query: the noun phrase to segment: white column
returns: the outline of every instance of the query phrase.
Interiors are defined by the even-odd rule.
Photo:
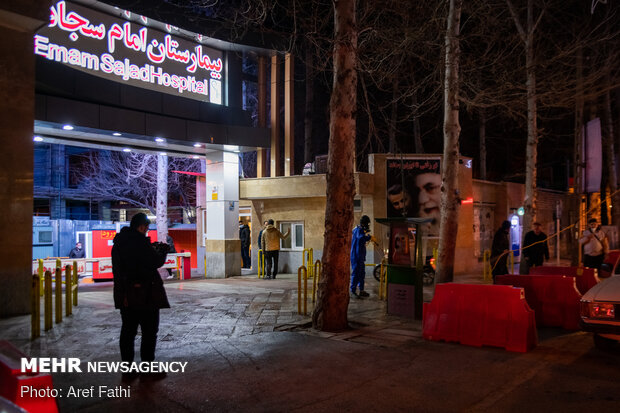
[[[206,205],[207,227],[206,253],[207,259],[207,278],[221,278],[234,275],[240,275],[240,251],[238,218],[239,190],[239,159],[237,154],[226,152],[214,152],[206,154]]]

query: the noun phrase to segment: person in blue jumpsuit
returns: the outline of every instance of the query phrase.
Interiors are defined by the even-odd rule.
[[[364,291],[365,266],[366,250],[366,244],[371,238],[369,226],[370,222],[370,218],[364,214],[360,220],[360,224],[353,229],[350,258],[352,269],[350,290],[353,295],[359,298],[364,297],[369,297],[368,293]],[[359,286],[359,295],[356,291]]]

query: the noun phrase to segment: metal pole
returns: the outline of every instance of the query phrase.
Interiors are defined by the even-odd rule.
[[[52,278],[50,270],[45,272],[44,297],[44,327],[45,331],[49,330],[53,327],[52,322]]]
[[[62,323],[62,269],[59,267],[56,268],[55,277],[55,323]]]
[[[560,264],[560,203],[556,201],[556,265],[559,266]]]
[[[40,336],[40,283],[38,274],[33,274],[32,282],[31,297],[31,339],[33,340]]]
[[[71,266],[66,264],[65,271],[65,301],[66,299],[65,306],[65,316],[68,316],[72,314],[72,279]]]

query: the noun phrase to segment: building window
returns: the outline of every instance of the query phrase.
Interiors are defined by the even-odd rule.
[[[290,230],[289,236],[285,239],[280,240],[281,245],[280,246],[282,250],[304,250],[304,227],[302,222],[280,222],[280,231],[284,234]]]
[[[359,197],[358,199],[354,199],[353,203],[354,211],[355,212],[362,212],[362,201]]]

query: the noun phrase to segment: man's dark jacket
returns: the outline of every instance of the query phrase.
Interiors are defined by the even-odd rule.
[[[239,236],[241,243],[242,247],[246,247],[250,245],[250,230],[248,225],[246,224],[245,224],[240,227],[239,232]]]
[[[157,270],[166,261],[166,254],[155,250],[151,244],[150,239],[131,227],[125,227],[115,236],[112,251],[112,258],[114,281],[114,296],[115,308],[120,309],[126,308],[148,310],[163,308],[170,308],[163,285],[163,282]]]
[[[541,232],[537,236],[533,230],[525,234],[524,243],[523,255],[530,260],[530,266],[541,266],[543,263],[543,258],[549,260],[549,253],[546,233]]]

